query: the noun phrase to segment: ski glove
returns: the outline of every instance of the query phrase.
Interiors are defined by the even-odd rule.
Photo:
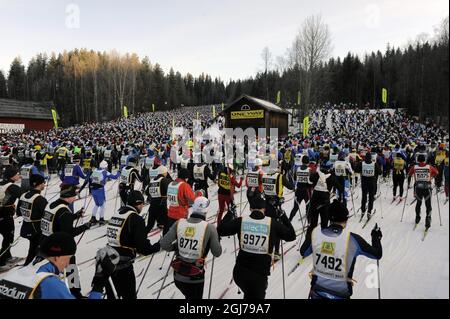
[[[382,237],[382,233],[380,228],[379,228],[377,224],[376,224],[374,228],[371,233],[372,239],[373,240],[375,240],[380,241]]]
[[[80,218],[83,217],[84,213],[84,208],[81,209],[75,213],[76,217],[76,218]]]

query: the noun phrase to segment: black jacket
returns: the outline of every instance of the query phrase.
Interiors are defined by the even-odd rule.
[[[145,221],[140,215],[136,214],[131,214],[125,223],[120,238],[120,242],[123,247],[115,247],[121,256],[125,256],[135,258],[137,253],[144,255],[149,255],[156,252],[160,251],[160,246],[159,242],[153,245],[147,237],[148,233],[145,228]],[[132,207],[128,206],[125,206],[119,209],[119,214],[122,215],[126,213],[131,210],[136,210]],[[129,247],[134,249],[133,250],[129,249],[125,247]]]
[[[66,206],[58,210],[55,215],[54,220],[53,228],[53,232],[64,232],[69,234],[75,237],[79,235],[88,229],[87,225],[82,225],[77,227],[73,227],[74,221],[79,217],[71,211],[68,206],[67,202],[59,198],[58,200],[50,204],[50,208],[52,209],[62,204]]]
[[[280,221],[272,219],[269,240],[269,254],[265,255],[261,255],[250,253],[240,250],[236,260],[236,264],[249,269],[263,276],[267,276],[270,275],[270,269],[272,261],[271,254],[273,251],[274,246],[278,238],[287,242],[295,241],[296,237],[295,230],[284,213],[280,218]],[[233,214],[226,214],[220,225],[217,228],[219,236],[228,236],[238,234],[241,232],[242,217],[233,219]],[[253,211],[250,215],[251,219],[260,220],[264,218],[264,214],[259,211]]]
[[[48,203],[46,199],[42,196],[38,196],[34,201],[30,219],[33,220],[40,220],[36,222],[26,222],[24,221],[21,228],[20,235],[25,238],[29,238],[41,234],[40,221],[44,215],[45,209]],[[24,195],[27,200],[32,197],[36,194],[41,193],[38,191],[33,189]],[[17,208],[17,215],[20,215],[20,210],[21,203],[20,199]]]

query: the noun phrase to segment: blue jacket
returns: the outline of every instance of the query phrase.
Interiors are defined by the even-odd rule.
[[[107,179],[110,179],[115,180],[119,178],[121,174],[121,173],[120,169],[115,175],[110,173],[106,170],[103,170],[102,172],[103,178],[101,182],[101,185],[104,187],[106,185]],[[91,179],[91,185],[92,183],[92,173],[90,177]],[[99,188],[94,186],[93,186],[93,188]],[[93,174],[95,172],[94,170]],[[94,183],[93,185],[95,185]]]
[[[65,176],[63,171],[61,176],[60,177],[61,181],[65,184],[74,185],[79,185],[79,178],[86,179],[87,177],[83,172],[80,166],[78,165],[76,165],[73,170],[72,175],[74,176]]]
[[[40,283],[39,287],[40,295],[40,299],[76,299],[70,292],[70,291],[64,282],[57,277],[51,276],[46,278]],[[40,267],[37,273],[44,272],[52,273],[59,276],[59,270],[50,261],[48,263]],[[99,292],[90,292],[88,299],[102,299],[103,294]]]

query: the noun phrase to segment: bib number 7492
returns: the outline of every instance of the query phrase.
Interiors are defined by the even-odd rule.
[[[342,263],[342,259],[333,257],[331,256],[323,255],[316,253],[317,258],[316,265],[318,265],[320,263],[326,268],[337,271],[342,271],[342,267],[341,269]]]

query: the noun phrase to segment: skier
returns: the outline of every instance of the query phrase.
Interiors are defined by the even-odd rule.
[[[72,236],[63,232],[59,232],[51,235],[42,242],[40,246],[39,258],[33,264],[8,273],[3,279],[0,279],[0,286],[4,287],[0,291],[0,299],[49,299],[53,300],[60,299],[75,299],[65,283],[60,277],[69,264],[76,251],[76,243]],[[115,266],[106,257],[97,263],[96,269],[101,269],[102,273],[97,271],[92,282],[93,289],[89,294],[89,299],[101,299],[103,295],[103,291],[105,283],[104,277],[108,275],[107,269]],[[8,293],[12,291],[16,294]]]
[[[2,246],[0,252],[0,267],[4,266],[7,264],[14,264],[20,259],[16,257],[12,257],[10,250],[12,244],[14,240],[15,225],[14,224],[15,202],[20,198],[23,193],[21,188],[17,185],[14,184],[21,178],[17,169],[9,166],[4,172],[3,179],[0,183],[0,235],[2,235]]]
[[[134,190],[136,181],[142,182],[142,178],[139,172],[136,168],[138,163],[137,158],[133,156],[128,159],[127,165],[121,171],[120,181],[119,188],[119,194],[122,202],[122,206],[126,205],[128,193]]]
[[[28,239],[30,243],[27,256],[23,265],[26,266],[32,262],[36,255],[38,246],[41,239],[41,230],[40,223],[45,211],[48,201],[40,194],[45,188],[46,179],[40,175],[31,175],[30,181],[32,189],[21,196],[17,206],[17,215],[21,215],[23,218],[23,223],[20,232],[21,237]]]
[[[122,172],[119,171],[114,175],[107,171],[108,165],[107,161],[102,161],[100,164],[98,169],[94,170],[90,177],[91,191],[94,201],[94,207],[92,212],[92,216],[89,222],[93,225],[97,223],[96,215],[99,209],[99,217],[98,223],[103,226],[106,223],[104,218],[106,199],[105,186],[108,179],[117,180]]]
[[[294,188],[293,184],[287,179],[286,175],[290,173],[287,169],[284,174],[278,172],[278,170],[274,170],[264,175],[262,180],[265,200],[266,200],[265,215],[273,220],[277,220],[280,215],[281,207],[284,202],[284,187],[288,188],[289,190],[293,190]],[[277,261],[281,259],[280,250],[280,239],[276,240],[275,239],[274,260]]]
[[[38,174],[42,175],[34,164],[34,160],[30,158],[26,158],[25,160],[25,164],[21,166],[20,170],[21,180],[21,187],[23,192],[27,192],[31,189],[30,182],[30,178],[32,174]]]
[[[415,211],[416,211],[416,221],[415,219],[416,226],[420,223],[421,217],[421,209],[422,201],[425,200],[426,210],[426,217],[425,226],[427,230],[431,227],[431,216],[432,208],[431,204],[432,188],[431,180],[436,177],[439,173],[437,169],[430,165],[426,164],[426,158],[424,154],[419,154],[417,158],[418,164],[411,168],[408,174],[410,176],[414,176],[414,189],[415,197],[417,200]]]
[[[338,159],[334,164],[333,171],[338,183],[340,184],[342,189],[344,189],[344,192],[338,192],[338,199],[347,207],[347,199],[348,193],[350,186],[350,179],[353,174],[352,168],[349,162],[345,160],[345,152],[340,151],[338,155]]]
[[[203,196],[203,192],[201,191],[194,192],[191,187],[187,182],[189,175],[187,170],[182,168],[178,170],[178,178],[174,181],[169,184],[167,191],[167,198],[168,216],[167,225],[163,226],[166,233],[176,221],[182,218],[187,218],[188,210],[189,206],[192,205],[196,197]]]
[[[250,203],[251,215],[237,218],[230,209],[218,227],[218,234],[222,237],[238,234],[240,249],[238,254],[233,272],[233,277],[235,282],[242,290],[244,294],[244,299],[264,299],[266,294],[272,261],[271,255],[272,255],[275,243],[278,239],[290,242],[296,239],[295,231],[284,212],[280,211],[279,221],[273,219],[265,216],[265,201],[261,194],[256,194],[254,200]]]
[[[338,183],[335,175],[331,170],[331,163],[328,161],[320,163],[318,170],[311,175],[311,181],[313,184],[313,190],[310,202],[309,211],[307,215],[308,225],[309,228],[313,228],[317,227],[319,215],[321,219],[321,228],[327,228],[329,220],[328,213],[328,207],[330,203],[330,193],[333,187],[340,192],[344,191],[341,184]]]
[[[120,256],[120,260],[111,276],[119,298],[126,299],[136,299],[136,281],[133,264],[137,254],[145,255],[149,255],[160,251],[160,243],[152,244],[147,238],[147,233],[145,229],[145,220],[139,215],[144,206],[144,197],[140,191],[132,190],[127,198],[127,205],[120,208],[112,217],[107,226],[107,235],[108,245],[117,251]]]
[[[203,190],[206,198],[209,198],[208,193],[208,179],[214,181],[214,177],[209,167],[210,166],[205,163],[198,163],[193,167],[194,191]]]
[[[150,181],[148,186],[145,192],[148,197],[147,201],[151,204],[148,211],[148,215],[146,229],[148,234],[153,228],[156,221],[159,228],[163,228],[167,223],[168,214],[167,207],[167,192],[169,184],[174,181],[169,174],[166,166],[160,165],[158,168],[158,172],[156,177]],[[165,230],[166,232],[169,230]]]
[[[371,152],[367,151],[363,162],[359,163],[356,167],[355,171],[361,174],[362,201],[361,202],[361,220],[363,219],[366,212],[367,197],[369,201],[368,204],[368,208],[367,217],[369,221],[371,219],[376,190],[376,185],[378,177],[382,172],[379,164],[373,161]]]
[[[295,191],[295,202],[292,210],[290,214],[289,219],[291,222],[300,208],[300,204],[304,201],[306,206],[306,211],[308,211],[312,192],[312,187],[313,185],[310,178],[311,174],[314,170],[309,166],[310,162],[309,157],[305,155],[301,159],[301,165],[297,169],[295,175],[296,188]]]
[[[206,219],[210,202],[206,197],[199,197],[195,199],[189,219],[180,219],[171,227],[169,232],[161,239],[161,249],[168,251],[176,251],[176,256],[171,265],[174,270],[174,281],[176,286],[188,300],[203,299],[205,271],[205,261],[210,249],[214,257],[219,257],[222,253],[222,249],[217,231],[213,225],[206,222]]]
[[[399,186],[399,196],[400,198],[399,203],[403,200],[404,186],[404,182],[406,174],[406,163],[402,156],[400,152],[399,152],[395,154],[395,158],[393,162],[393,198],[392,203],[396,200],[397,189]]]
[[[243,180],[241,176],[239,183],[238,183],[234,174],[234,167],[230,162],[228,165],[221,168],[218,173],[218,193],[219,211],[217,217],[217,225],[221,224],[223,213],[226,207],[228,211],[232,205],[234,207],[234,199],[235,187],[240,188],[242,187]]]
[[[77,188],[73,185],[66,184],[61,187],[60,198],[52,203],[47,204],[44,215],[41,221],[41,229],[43,240],[56,232],[64,232],[74,237],[78,236],[90,228],[91,224],[88,222],[80,226],[73,226],[75,220],[79,220],[83,216],[84,210],[82,209],[74,214],[68,206],[76,201],[77,193]],[[82,299],[81,288],[79,276],[79,271],[76,262],[75,256],[71,257],[69,267],[66,268],[66,275],[68,278],[70,291],[78,299]]]
[[[263,193],[262,177],[264,174],[262,167],[263,164],[261,159],[256,157],[255,162],[255,166],[253,170],[248,172],[246,178],[247,194],[247,198],[249,202],[253,201],[253,197]]]
[[[353,272],[355,267],[356,259],[359,255],[363,255],[369,258],[378,260],[382,258],[382,250],[381,241],[382,235],[381,230],[377,229],[372,230],[372,247],[362,237],[347,230],[348,210],[343,204],[336,200],[329,207],[331,224],[328,228],[320,228],[308,229],[305,240],[300,249],[300,255],[304,258],[313,255],[313,265],[311,287],[309,299],[349,299],[353,293]]]

